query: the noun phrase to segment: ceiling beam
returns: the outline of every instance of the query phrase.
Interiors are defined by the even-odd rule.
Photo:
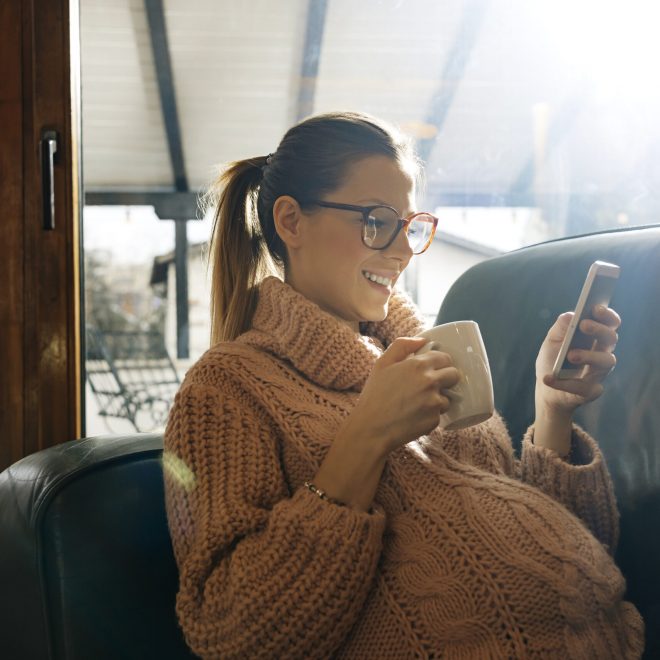
[[[111,206],[115,205],[126,206],[153,206],[158,217],[165,220],[190,220],[201,219],[198,200],[200,196],[195,192],[157,191],[102,191],[86,190],[85,195],[85,206]]]
[[[314,102],[326,19],[328,0],[308,0],[306,25],[302,56],[300,79],[295,115],[296,123],[314,112]]]
[[[164,12],[162,0],[143,0],[147,16],[151,44],[158,84],[161,108],[164,122],[175,186],[177,191],[184,192],[188,190],[188,186],[176,100],[169,47],[166,29]]]
[[[424,163],[428,161],[433,147],[442,130],[450,109],[463,78],[465,70],[478,36],[490,0],[469,0],[465,5],[459,26],[456,32],[454,40],[440,75],[438,87],[431,97],[431,102],[425,123],[436,128],[433,137],[420,139],[417,144],[417,152]]]

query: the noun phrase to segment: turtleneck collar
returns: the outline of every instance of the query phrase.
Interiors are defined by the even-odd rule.
[[[389,344],[398,336],[413,336],[426,328],[419,312],[405,293],[395,291],[390,298],[388,316],[381,322],[360,323],[361,334],[356,332],[276,277],[268,277],[261,283],[251,330],[240,336],[237,341],[258,347],[288,361],[310,380],[323,387],[338,390],[361,390],[375,362]]]

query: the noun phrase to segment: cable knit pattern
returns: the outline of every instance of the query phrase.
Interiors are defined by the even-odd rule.
[[[515,458],[504,422],[497,415],[482,425],[451,433],[438,430],[391,453],[376,493],[374,512],[366,514],[322,500],[302,486],[315,474],[344,418],[352,411],[376,359],[396,336],[415,335],[424,325],[412,302],[402,292],[392,295],[388,317],[381,323],[363,323],[358,335],[275,277],[262,282],[252,329],[234,341],[215,345],[190,369],[176,397],[166,428],[164,457],[167,515],[181,581],[175,609],[188,644],[204,658],[546,658],[639,659],[643,648],[643,623],[635,607],[623,600],[625,582],[612,560],[619,519],[608,471],[596,443],[576,426],[573,436],[573,465],[533,443],[533,428],[524,437],[521,460]]]

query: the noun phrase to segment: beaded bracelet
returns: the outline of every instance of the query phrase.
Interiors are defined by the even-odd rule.
[[[345,506],[345,503],[330,497],[322,490],[316,487],[312,482],[306,481],[304,484],[304,486],[323,500],[324,500],[339,506]]]

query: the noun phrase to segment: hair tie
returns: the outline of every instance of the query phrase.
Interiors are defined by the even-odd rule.
[[[273,153],[269,153],[266,157],[265,162],[261,167],[262,173],[266,171],[264,170],[270,165],[272,158],[274,154]]]

